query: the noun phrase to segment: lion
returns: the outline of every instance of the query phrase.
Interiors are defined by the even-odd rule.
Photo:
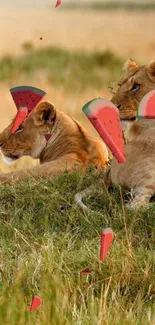
[[[13,180],[16,181],[27,175],[36,175],[45,177],[49,177],[55,174],[63,173],[66,170],[70,172],[74,170],[74,168],[81,171],[92,165],[96,167],[96,170],[106,169],[108,161],[108,151],[103,141],[97,138],[90,136],[84,128],[79,122],[72,118],[64,112],[56,108],[52,103],[46,101],[40,103],[30,114],[19,127],[16,132],[12,134],[11,131],[14,121],[0,134],[0,148],[2,156],[7,163],[11,163],[23,156],[29,156],[40,161],[40,165],[27,169],[4,174],[0,174],[0,183],[8,183]],[[46,139],[48,134],[49,140]]]
[[[155,131],[155,121],[150,119],[143,119],[134,121],[128,130],[127,138],[128,137],[127,142],[125,146],[126,163],[119,163],[115,157],[112,160],[111,165],[108,171],[106,171],[101,182],[103,187],[103,183],[107,187],[114,185],[118,186],[121,185],[131,190],[131,201],[125,204],[128,209],[138,209],[142,207],[150,206],[150,201],[151,197],[155,194]],[[90,195],[94,191],[94,187],[90,185],[90,187],[81,192],[76,194],[75,198],[75,202],[81,207],[83,211],[87,211],[89,209],[83,204],[82,200],[85,196]]]
[[[128,59],[123,68],[124,70],[124,76],[118,84],[118,90],[111,99],[111,102],[114,103],[119,110],[122,128],[124,132],[126,138],[126,132],[131,123],[136,120],[136,115],[138,106],[142,98],[150,91],[155,89],[155,61],[153,61],[148,65],[140,66],[132,59]]]
[[[134,60],[130,59],[124,64],[125,75],[118,84],[118,90],[111,99],[111,102],[115,104],[119,110],[120,117],[122,128],[126,142],[125,148],[126,162],[120,165],[117,160],[113,158],[110,169],[105,173],[104,178],[100,183],[104,182],[107,187],[113,184],[118,185],[123,185],[131,189],[131,201],[125,205],[127,208],[136,209],[142,206],[148,206],[150,199],[155,192],[155,169],[154,165],[155,151],[155,147],[154,143],[155,139],[155,120],[136,120],[137,108],[142,98],[150,91],[155,89],[155,61],[152,61],[148,66],[139,66]],[[81,207],[83,211],[87,211],[89,209],[83,204],[82,199],[87,196],[92,194],[95,187],[91,186],[87,189],[75,195],[75,202]]]

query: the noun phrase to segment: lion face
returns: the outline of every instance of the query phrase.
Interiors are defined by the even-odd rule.
[[[44,135],[48,133],[52,133],[56,116],[56,111],[53,104],[47,102],[43,102],[37,106],[33,112],[31,112],[27,119],[20,125],[18,129],[15,133],[11,134],[11,131],[14,121],[0,134],[0,148],[2,155],[4,159],[7,163],[11,163],[19,158],[23,156],[30,156],[34,159],[38,159],[47,142]]]
[[[144,96],[146,94],[150,91],[155,89],[155,61],[151,62],[150,65],[146,66],[139,67],[135,61],[129,59],[124,67],[125,71],[125,75],[118,85],[119,86],[116,94],[112,97],[111,101],[116,105],[119,110],[120,116],[121,121],[124,126],[130,122],[134,121],[136,118],[136,114],[138,106],[141,100]]]

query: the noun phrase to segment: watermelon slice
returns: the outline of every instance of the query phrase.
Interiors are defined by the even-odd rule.
[[[36,295],[33,296],[35,297],[33,297],[30,309],[30,312],[32,312],[42,304],[42,300],[41,297],[40,297]]]
[[[113,232],[111,228],[107,228],[103,230],[101,234],[101,239],[100,256],[100,261],[104,261],[106,256],[108,252],[110,247],[113,240]]]
[[[140,102],[138,107],[137,114],[137,119],[141,119],[145,118],[148,119],[155,118],[155,90],[148,92],[143,98]]]
[[[30,113],[37,105],[42,99],[45,95],[46,93],[43,91],[37,88],[28,86],[19,86],[21,87],[17,87],[10,89],[11,94],[17,108],[18,112],[15,119],[13,127],[11,131],[11,133],[13,133],[17,130],[20,125]]]
[[[113,154],[120,163],[124,163],[126,161],[124,149],[124,143],[123,139],[121,126],[120,121],[119,112],[115,105],[109,101],[103,98],[97,98],[90,101],[87,104],[86,103],[82,109],[90,121],[109,148],[111,150]]]

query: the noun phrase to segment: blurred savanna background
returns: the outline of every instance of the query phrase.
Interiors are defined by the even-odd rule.
[[[18,0],[1,0],[0,5],[0,125],[0,132],[6,127],[16,112],[16,108],[10,94],[9,89],[19,85],[31,85],[42,89],[47,92],[46,98],[54,103],[56,107],[65,111],[77,119],[94,135],[99,136],[82,112],[81,108],[87,101],[99,96],[110,99],[119,79],[122,75],[122,68],[125,61],[128,57],[134,58],[140,63],[147,63],[154,58],[155,46],[154,30],[155,26],[155,5],[153,0],[148,2],[142,1],[102,1],[62,0],[62,5],[55,9],[55,0],[22,1]],[[38,163],[29,158],[22,158],[9,167],[0,159],[0,166],[3,172],[18,169]]]

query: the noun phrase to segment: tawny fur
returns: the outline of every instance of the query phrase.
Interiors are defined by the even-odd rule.
[[[155,61],[152,61],[149,65],[139,66],[134,60],[130,59],[124,64],[124,76],[118,84],[118,89],[116,93],[112,98],[111,101],[118,107],[123,131],[126,141],[128,142],[125,148],[127,162],[123,164],[119,164],[115,158],[113,159],[110,170],[104,175],[104,183],[108,186],[111,184],[120,185],[124,185],[130,188],[134,197],[134,199],[126,206],[135,208],[142,205],[147,205],[155,190],[155,169],[154,165],[155,159],[155,120],[145,120],[135,121],[138,106],[142,98],[150,91],[155,89]],[[84,190],[76,195],[75,200],[85,212],[88,208],[82,204],[82,198],[87,195],[85,193],[91,194],[91,188]]]
[[[151,198],[155,192],[155,120],[149,120],[145,119],[135,121],[131,126],[128,132],[128,142],[125,147],[126,163],[120,164],[114,157],[111,166],[111,183],[117,185],[123,185],[131,189],[134,197],[133,200],[130,204],[130,206],[135,206],[148,205]]]
[[[141,206],[148,206],[150,199],[155,193],[155,120],[146,119],[134,121],[128,132],[128,141],[125,147],[126,162],[121,164],[114,157],[111,164],[111,168],[106,172],[103,181],[107,187],[113,184],[117,186],[118,185],[122,185],[126,187],[131,189],[133,198],[131,202],[127,204],[127,208],[138,208]],[[91,188],[87,189],[77,194],[75,199],[79,206],[85,211],[88,209],[82,205],[82,199],[86,194],[91,195]]]
[[[155,147],[154,143],[155,137],[155,120],[143,120],[132,122],[136,119],[137,109],[142,98],[150,91],[155,89],[155,61],[151,61],[149,65],[140,66],[133,60],[129,59],[126,64],[125,69],[125,73],[123,79],[120,81],[118,90],[111,100],[114,103],[118,106],[122,127],[127,141],[130,141],[125,148],[127,162],[124,164],[119,164],[114,157],[111,167],[111,179],[113,184],[120,185],[125,185],[133,190],[134,200],[127,206],[131,206],[135,207],[141,205],[147,205],[151,197],[154,193],[155,171],[154,165],[155,151]]]
[[[120,115],[122,127],[126,137],[126,131],[128,127],[136,118],[136,114],[139,103],[144,96],[146,94],[150,91],[155,89],[155,61],[153,61],[149,64],[144,66],[139,66],[134,60],[130,59],[124,64],[124,75],[122,79],[118,84],[118,89],[114,96],[110,100],[118,107]]]
[[[93,165],[99,168],[105,169],[108,161],[108,152],[106,147],[102,140],[90,136],[84,128],[75,120],[62,111],[56,109],[52,103],[46,102],[41,102],[22,124],[20,129],[13,134],[11,134],[11,130],[13,122],[0,134],[0,138],[1,152],[5,159],[15,160],[22,156],[30,156],[35,159],[40,159],[40,165],[30,169],[18,171],[6,174],[0,174],[0,183],[10,182],[12,180],[17,180],[26,175],[37,175],[50,177],[51,175],[58,174],[66,170],[71,171],[75,168],[81,171],[90,166]],[[48,133],[52,136],[48,143],[43,135]]]

